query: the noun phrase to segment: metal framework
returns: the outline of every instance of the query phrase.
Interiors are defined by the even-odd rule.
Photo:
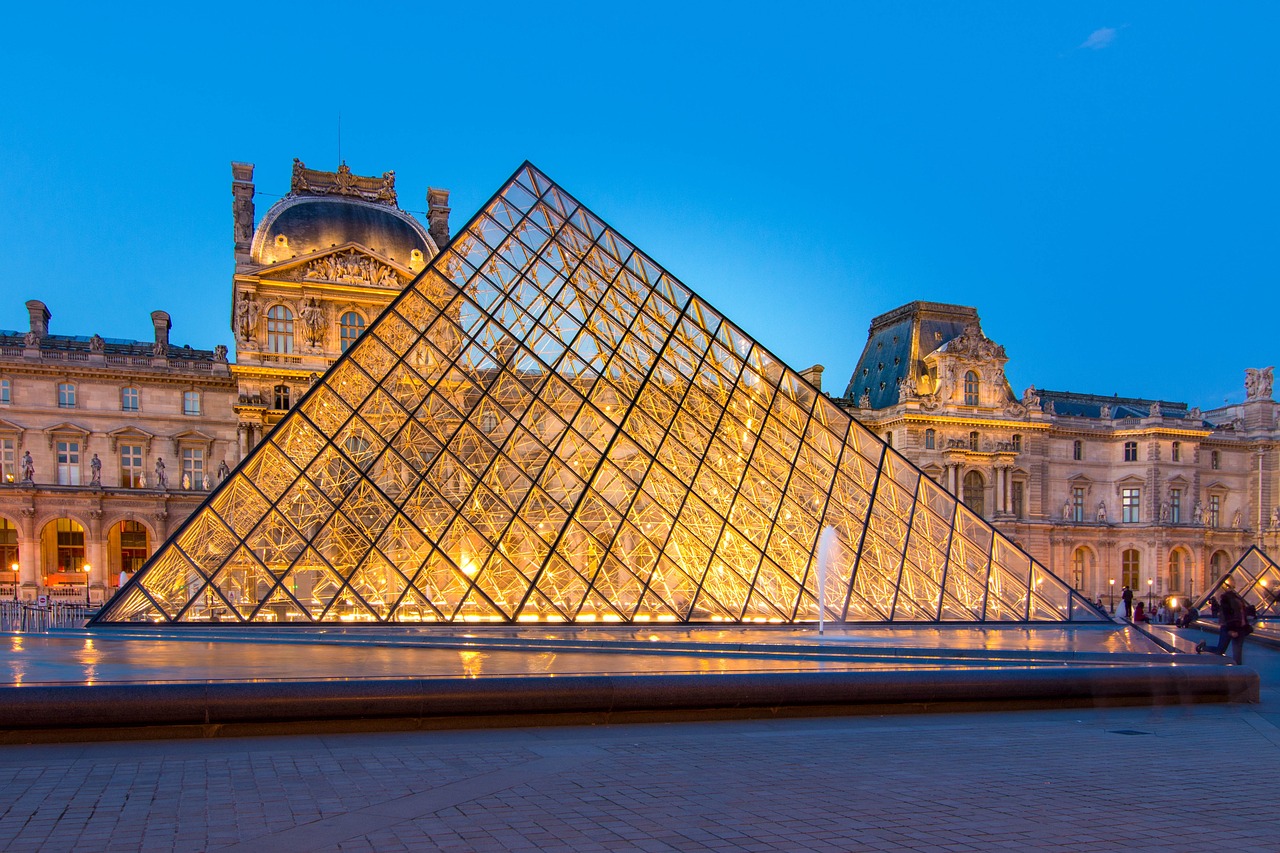
[[[820,596],[828,619],[851,621],[1098,621],[1100,613],[527,162],[97,616],[95,623],[528,622],[792,622],[817,620]],[[830,525],[839,535],[825,590],[817,590],[815,551],[820,531]]]
[[[1219,594],[1228,578],[1238,594],[1249,604],[1255,605],[1259,619],[1274,619],[1280,616],[1280,566],[1257,546],[1251,546],[1245,553],[1197,602],[1197,609],[1204,610],[1210,598]]]

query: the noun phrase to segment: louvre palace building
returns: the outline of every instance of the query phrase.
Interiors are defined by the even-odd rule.
[[[801,447],[772,467],[756,441],[775,419],[749,415],[754,343],[722,331],[735,390],[719,406],[711,393],[699,405],[736,429],[731,442],[711,432],[670,451],[656,430],[699,432],[692,390],[666,428],[633,412],[602,458],[580,449],[641,396],[667,405],[666,394],[628,388],[611,361],[633,344],[602,355],[613,390],[587,392],[571,381],[528,402],[532,378],[510,333],[524,322],[500,293],[485,310],[486,348],[463,376],[460,330],[465,312],[422,284],[436,256],[450,248],[448,192],[429,188],[426,223],[400,208],[393,172],[374,177],[312,170],[295,160],[290,192],[257,217],[252,164],[232,163],[233,274],[227,298],[235,360],[224,346],[199,351],[170,341],[171,317],[155,310],[152,341],[116,340],[94,329],[59,332],[48,305],[31,299],[26,330],[0,330],[0,597],[102,602],[178,532],[223,561],[200,572],[227,578],[202,592],[180,578],[169,583],[173,612],[217,606],[244,613],[299,611],[330,582],[326,608],[352,597],[382,619],[375,602],[391,597],[423,619],[482,611],[509,620],[524,612],[635,617],[643,610],[683,618],[741,618],[744,612],[803,617],[804,566],[788,567],[787,552],[813,553],[818,523],[798,525],[809,504],[772,489],[770,471],[790,472],[812,451],[811,468],[824,469],[823,454],[877,438],[918,468],[891,473],[923,519],[925,499],[946,525],[934,549],[942,560],[960,560],[961,516],[982,520],[1089,601],[1129,588],[1160,598],[1201,593],[1253,545],[1280,553],[1280,407],[1273,401],[1271,368],[1246,371],[1246,402],[1204,411],[1186,403],[1009,387],[1004,348],[987,338],[972,307],[913,302],[873,319],[863,354],[842,396],[822,392],[819,366],[770,383],[792,387],[798,426],[761,445],[780,446],[795,436]],[[680,292],[584,213],[562,212],[597,247],[583,250],[580,264],[611,240],[614,277],[623,265],[664,294]],[[407,408],[449,408],[456,432],[435,437],[423,430],[409,446],[369,425]],[[333,574],[343,542],[358,542],[378,560],[442,566],[440,580],[385,581],[396,572],[361,555],[357,574]],[[497,227],[525,195],[555,215],[554,193],[531,171],[484,213]],[[651,321],[673,325],[647,344],[664,359],[691,311],[688,296],[668,296]],[[458,421],[461,397],[425,398],[406,387],[447,380],[498,402]],[[719,525],[706,530],[663,511],[662,495],[686,497]],[[583,531],[554,506],[558,493],[585,522],[587,510],[607,519],[625,502],[631,514]],[[851,620],[878,611],[877,591],[851,590],[840,613]],[[134,612],[170,613],[159,584],[119,605]],[[574,394],[580,407],[553,449],[544,424]],[[684,567],[700,540],[722,543],[696,579]],[[886,484],[847,495],[865,513],[896,489]],[[358,405],[341,389],[364,382],[397,358],[399,365],[368,387]],[[396,338],[434,323],[437,337],[396,351]],[[344,356],[388,312],[355,370]],[[574,470],[585,459],[601,473],[578,493]],[[477,267],[496,280],[510,258],[499,252]],[[857,534],[869,554],[893,538],[882,531]],[[513,461],[510,474],[490,481],[499,447]],[[262,518],[238,533],[232,515],[248,506]],[[625,301],[641,318],[658,299],[644,293]],[[745,580],[734,575],[730,552],[758,567]],[[523,508],[503,516],[501,532],[487,532],[503,502]],[[358,498],[365,503],[344,517],[345,533],[319,518],[342,515]],[[248,476],[236,506],[213,506]],[[332,385],[307,396],[307,417],[289,418],[320,379]],[[582,377],[592,365],[590,354],[560,375]],[[839,475],[816,491],[837,504]],[[319,436],[338,408],[351,420]],[[894,466],[867,450],[871,473]],[[650,559],[655,567],[635,582],[634,564]],[[526,297],[542,307],[557,298],[550,291]],[[987,541],[986,565],[995,565],[1000,546]],[[542,561],[522,575],[520,553]],[[653,486],[658,459],[671,482]],[[702,464],[734,467],[743,470],[700,473]],[[520,236],[546,265],[546,248]],[[530,342],[530,362],[552,356]],[[299,463],[299,449],[330,445]],[[400,420],[397,436],[409,436],[416,422]],[[654,506],[641,512],[637,492],[648,493]],[[842,424],[814,438],[817,422]],[[183,544],[184,566],[201,558]],[[753,524],[774,532],[754,541]],[[964,509],[945,510],[950,492]],[[542,459],[529,478],[525,458]],[[607,468],[616,485],[597,486]]]

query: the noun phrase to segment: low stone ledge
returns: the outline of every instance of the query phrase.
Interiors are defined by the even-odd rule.
[[[161,726],[209,726],[393,719],[426,720],[451,718],[457,726],[484,725],[485,717],[523,718],[531,725],[552,715],[613,715],[727,711],[768,716],[781,708],[824,707],[836,713],[874,706],[878,713],[958,708],[995,710],[1052,705],[1175,704],[1260,701],[1259,675],[1248,667],[1190,664],[1174,666],[1059,667],[1044,669],[974,669],[937,671],[734,673],[702,675],[608,675],[490,678],[7,686],[0,688],[0,731]]]

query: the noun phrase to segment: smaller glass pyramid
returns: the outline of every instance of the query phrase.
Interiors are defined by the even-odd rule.
[[[539,171],[526,163],[100,612],[93,622],[574,622],[793,622],[826,619],[854,622],[1102,621],[1101,613]],[[821,531],[837,531],[836,557],[818,590],[815,554]]]
[[[1234,589],[1246,602],[1256,608],[1258,618],[1280,618],[1280,566],[1256,546],[1251,546],[1245,553],[1195,605],[1203,614],[1209,599],[1221,593],[1224,585],[1229,578]]]

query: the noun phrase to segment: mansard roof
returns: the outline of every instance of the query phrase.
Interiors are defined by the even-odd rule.
[[[1187,403],[1101,395],[1064,391],[1038,390],[1042,406],[1047,408],[1049,403],[1053,402],[1053,411],[1055,415],[1095,418],[1102,418],[1103,407],[1109,407],[1109,419],[1150,418],[1152,404],[1158,404],[1160,417],[1189,419],[1190,413]],[[1191,418],[1198,427],[1204,421]]]
[[[45,334],[40,341],[40,349],[51,351],[76,351],[91,352],[93,336]],[[155,342],[115,338],[103,338],[103,352],[107,354],[152,357]],[[201,361],[214,361],[214,351],[193,348],[188,345],[181,346],[170,344],[167,349],[169,357]],[[0,347],[25,347],[25,332],[0,329]]]
[[[967,327],[981,322],[974,307],[922,301],[913,301],[876,317],[871,322],[866,346],[857,364],[845,393],[846,397],[856,403],[864,393],[868,394],[871,408],[879,409],[899,403],[899,384],[903,378],[913,380],[918,378],[925,357],[962,335]]]

